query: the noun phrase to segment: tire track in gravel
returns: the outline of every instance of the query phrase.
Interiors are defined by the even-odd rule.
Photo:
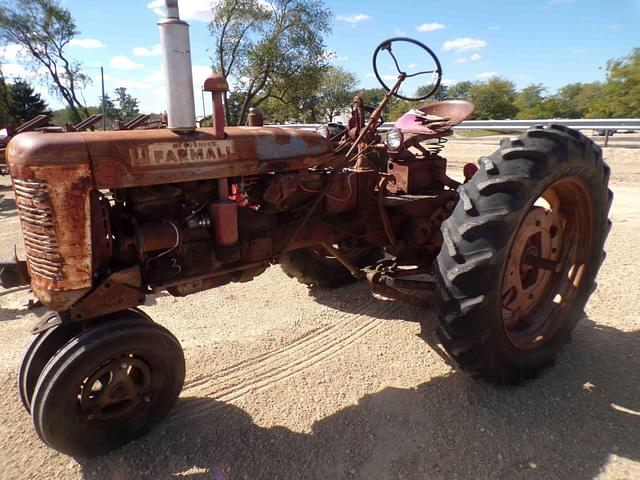
[[[390,301],[381,307],[372,301],[361,313],[345,315],[345,320],[340,319],[332,326],[319,328],[291,343],[273,351],[244,361],[214,373],[206,379],[201,378],[186,384],[181,395],[203,397],[201,404],[176,405],[164,427],[169,427],[201,416],[211,411],[211,404],[204,399],[211,398],[222,403],[230,402],[251,393],[266,389],[277,383],[299,374],[321,362],[329,359],[366,335],[385,321],[377,318],[362,319],[374,310],[379,315],[388,315],[402,307],[399,303]]]

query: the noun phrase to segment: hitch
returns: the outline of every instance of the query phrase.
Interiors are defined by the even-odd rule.
[[[418,296],[399,290],[400,288],[412,290],[433,291],[437,288],[434,281],[411,279],[404,278],[429,274],[429,271],[423,267],[415,267],[401,268],[395,257],[386,257],[375,265],[365,268],[366,277],[372,288],[372,292],[406,303],[426,308],[431,307],[431,299],[428,297]]]

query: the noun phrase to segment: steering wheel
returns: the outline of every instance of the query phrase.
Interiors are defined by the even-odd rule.
[[[395,37],[382,41],[374,51],[373,60],[373,65],[374,73],[378,81],[388,92],[392,89],[385,84],[378,71],[378,56],[381,51],[387,51],[392,58],[399,75],[403,75],[408,78],[429,74],[435,74],[435,81],[430,91],[425,95],[415,98],[404,96],[398,93],[393,94],[398,98],[410,101],[418,101],[423,100],[434,94],[441,82],[442,78],[442,69],[439,60],[433,51],[421,42],[407,37]],[[413,44],[427,52],[433,62],[434,66],[431,70],[425,70],[410,74],[402,71],[392,50],[392,42],[404,42]]]

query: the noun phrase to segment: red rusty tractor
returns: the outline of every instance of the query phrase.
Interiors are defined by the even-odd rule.
[[[465,167],[463,184],[449,177],[441,151],[452,127],[471,114],[474,105],[461,101],[434,102],[404,115],[382,141],[382,114],[391,97],[411,98],[400,89],[407,79],[426,75],[432,88],[419,101],[434,93],[440,82],[441,66],[431,49],[412,39],[395,38],[382,42],[374,52],[374,72],[388,92],[378,106],[370,109],[356,96],[347,128],[334,130],[332,136],[296,129],[263,127],[256,113],[249,127],[224,127],[223,95],[227,82],[213,75],[204,85],[214,98],[214,128],[195,128],[190,79],[182,79],[187,59],[170,57],[190,50],[174,46],[185,41],[186,24],[179,20],[176,2],[167,1],[170,16],[160,22],[169,89],[169,128],[161,130],[19,134],[8,143],[7,156],[26,249],[26,263],[5,264],[3,276],[21,271],[39,300],[53,312],[37,328],[19,371],[19,393],[41,439],[54,449],[76,456],[96,456],[138,437],[158,423],[170,411],[182,389],[185,371],[183,352],[175,337],[137,308],[149,294],[165,291],[179,297],[233,282],[247,282],[277,262],[287,274],[309,284],[335,288],[362,277],[381,295],[419,305],[433,306],[439,318],[437,332],[442,345],[464,371],[495,382],[520,383],[550,364],[569,337],[592,290],[602,258],[612,194],[608,189],[609,170],[598,146],[580,133],[562,126],[535,127],[516,137],[503,139],[497,152]],[[413,74],[403,70],[395,54],[402,47],[416,48],[430,60]],[[394,85],[386,86],[378,64],[383,56],[397,67]]]

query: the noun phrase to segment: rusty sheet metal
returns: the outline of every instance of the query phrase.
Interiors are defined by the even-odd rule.
[[[12,150],[8,152],[12,164],[39,165],[86,162],[90,159],[96,188],[120,188],[239,176],[253,175],[302,169],[327,162],[331,159],[332,151],[328,140],[314,132],[280,128],[227,127],[225,139],[216,139],[212,129],[200,129],[188,134],[178,134],[166,129],[134,131],[50,133],[31,132],[17,136],[10,143]]]
[[[140,290],[142,282],[141,278],[141,274],[139,266],[135,266],[114,273],[104,280],[89,294],[73,305],[69,312],[71,319],[75,321],[98,317],[106,314],[120,311],[143,304],[145,300],[145,295]]]
[[[90,222],[91,216],[91,204],[90,200],[91,176],[88,164],[67,164],[31,167],[13,163],[10,143],[9,164],[24,240],[32,288],[36,296],[48,307],[57,310],[65,310],[92,286],[92,252]]]
[[[152,130],[140,132],[103,132],[82,134],[92,159],[95,182],[98,188],[118,188],[237,176],[253,175],[302,169],[326,162],[331,158],[331,148],[327,140],[315,133],[290,129],[270,128],[230,127],[225,130],[226,139],[216,139],[213,129],[201,129],[189,134],[179,134],[166,130]]]

